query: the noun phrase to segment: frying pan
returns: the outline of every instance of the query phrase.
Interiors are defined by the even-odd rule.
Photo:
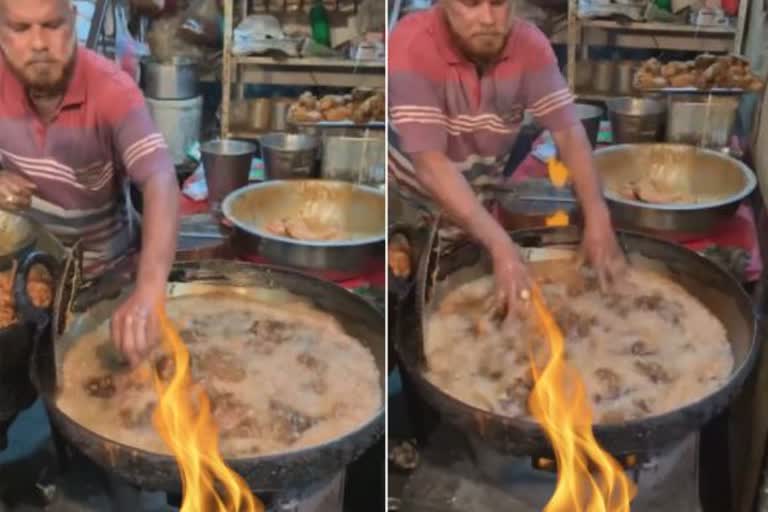
[[[37,350],[36,366],[37,379],[45,390],[44,399],[52,421],[64,439],[99,465],[142,489],[178,492],[181,486],[175,459],[169,455],[146,451],[118,443],[84,427],[57,407],[57,382],[66,353],[88,332],[102,324],[131,290],[126,288],[119,296],[106,299],[93,294],[88,302],[73,301],[73,317],[55,337],[50,350]],[[385,371],[384,319],[376,309],[363,299],[339,286],[295,272],[265,265],[254,265],[240,262],[210,260],[178,263],[174,268],[169,281],[169,296],[211,291],[211,289],[246,289],[250,287],[281,289],[310,300],[318,308],[334,316],[349,334],[362,342],[373,353],[384,386]],[[355,430],[322,444],[298,450],[271,455],[228,459],[227,463],[246,480],[252,490],[267,492],[318,481],[340,471],[376,442],[383,432],[383,405],[375,415]]]
[[[30,369],[35,337],[48,335],[49,312],[36,309],[27,293],[27,276],[36,263],[44,265],[55,282],[67,252],[47,231],[31,219],[0,210],[0,272],[10,271],[14,264],[18,265],[14,274],[11,291],[16,309],[17,321],[0,329],[0,451],[6,447],[6,431],[17,415],[33,403],[36,397],[36,391],[30,379]]]
[[[616,424],[594,426],[595,437],[608,452],[618,457],[655,453],[685,438],[688,434],[698,430],[727,406],[739,392],[745,380],[753,368],[758,350],[756,317],[751,300],[738,283],[725,271],[707,259],[679,245],[628,232],[618,232],[619,241],[634,264],[648,266],[664,272],[707,306],[725,325],[735,360],[734,368],[728,382],[719,389],[698,401],[664,414]],[[424,374],[426,363],[423,350],[423,329],[438,288],[450,289],[461,284],[472,271],[487,273],[491,268],[483,251],[475,243],[467,242],[451,253],[438,256],[436,231],[433,227],[428,250],[422,255],[417,286],[416,313],[409,318],[410,325],[401,331],[408,334],[396,343],[401,363],[420,396],[448,421],[466,433],[478,438],[500,453],[550,458],[552,452],[543,431],[533,420],[507,417],[476,408],[459,401],[430,382]],[[574,251],[581,238],[577,228],[567,227],[529,230],[513,232],[511,236],[527,256],[549,258],[560,250]]]

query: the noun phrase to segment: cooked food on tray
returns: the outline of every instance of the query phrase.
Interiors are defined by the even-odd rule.
[[[674,61],[664,64],[655,59],[645,61],[635,75],[634,80],[636,89],[645,90],[671,88],[694,88],[702,90],[707,90],[715,88],[734,89],[749,91],[761,91],[764,85],[763,81],[752,72],[749,61],[741,56],[717,56],[705,54],[698,56],[695,60],[686,62]]]
[[[47,307],[51,304],[53,292],[53,284],[50,275],[44,267],[39,266],[35,266],[30,271],[27,284],[27,291],[33,304],[38,307]],[[0,329],[8,327],[14,324],[18,321],[15,303],[13,295],[13,277],[15,273],[15,268],[4,272],[0,272]]]
[[[299,97],[298,101],[291,106],[288,111],[288,121],[297,124],[309,124],[327,121],[333,122],[348,121],[358,125],[362,125],[377,121],[384,122],[386,105],[384,92],[380,90],[358,88],[346,95],[328,95],[318,98],[310,92],[306,92]]]
[[[174,320],[190,352],[192,378],[196,386],[207,391],[220,435],[222,453],[227,457],[244,457],[289,451],[323,443],[359,428],[377,413],[383,401],[379,374],[373,355],[357,340],[349,336],[332,316],[289,293],[263,289],[256,296],[222,292],[171,298],[167,304],[168,317]],[[153,356],[154,372],[147,366],[130,371],[118,362],[109,339],[109,325],[105,325],[76,342],[64,357],[59,408],[74,420],[101,435],[135,448],[166,454],[170,453],[152,427],[152,416],[157,398],[152,379],[155,372],[161,379],[171,379],[174,373],[172,357],[160,353]]]
[[[580,372],[591,400],[596,423],[614,423],[657,415],[685,406],[722,387],[732,371],[734,360],[724,325],[707,308],[680,286],[659,272],[631,267],[625,279],[610,293],[600,293],[596,277],[587,269],[579,269],[569,260],[531,263],[532,273],[541,286],[546,301],[565,337],[567,361]],[[440,301],[428,321],[425,345],[429,381],[458,399],[479,408],[512,417],[528,417],[527,400],[533,386],[529,356],[530,349],[538,367],[543,368],[549,357],[548,346],[534,314],[500,320],[492,311],[494,283],[490,275],[466,283],[448,292]]]

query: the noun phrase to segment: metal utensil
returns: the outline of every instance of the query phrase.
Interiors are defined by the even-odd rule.
[[[613,138],[615,143],[628,143],[657,142],[663,139],[664,124],[666,107],[662,101],[650,98],[619,97],[610,99],[606,102],[613,131]]]
[[[628,144],[601,148],[594,153],[595,166],[604,183],[605,195],[617,226],[626,229],[634,229],[662,235],[674,234],[680,237],[694,236],[709,232],[722,221],[729,219],[734,215],[742,200],[752,193],[757,182],[753,172],[741,162],[720,152],[679,144]],[[695,203],[657,204],[629,199],[619,193],[628,182],[640,180],[650,175],[667,183],[677,191],[688,194],[699,200]]]
[[[208,188],[208,199],[212,211],[217,212],[220,208],[221,201],[231,192],[248,184],[252,161],[257,149],[253,143],[228,139],[215,139],[202,144],[200,150]]]
[[[141,77],[142,89],[147,97],[155,99],[182,100],[197,97],[199,93],[199,72],[197,63],[193,59],[186,57],[175,57],[171,62],[162,62],[150,59],[141,62]]]
[[[375,188],[340,181],[320,180],[285,180],[250,185],[232,193],[224,200],[222,211],[227,220],[235,226],[234,243],[237,250],[248,255],[258,254],[275,263],[314,272],[332,274],[339,279],[354,277],[370,271],[372,266],[383,261],[383,249],[386,233],[385,215],[386,205],[384,192]],[[317,202],[317,194],[322,194],[329,212],[343,224],[344,238],[339,240],[307,241],[276,235],[266,228],[267,224],[281,219],[303,217],[301,213],[308,201]]]
[[[265,177],[269,180],[303,179],[315,177],[316,163],[319,145],[318,139],[309,135],[282,133],[274,132],[260,138]]]

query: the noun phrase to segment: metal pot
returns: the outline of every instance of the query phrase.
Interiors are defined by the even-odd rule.
[[[187,57],[175,57],[169,62],[162,62],[154,60],[145,60],[141,62],[141,82],[144,93],[149,98],[158,99],[179,100],[193,98],[199,96],[199,71],[196,61]]]
[[[619,232],[619,241],[634,264],[660,267],[676,282],[697,298],[724,323],[736,362],[730,380],[721,388],[700,400],[664,414],[617,424],[592,426],[595,436],[603,448],[617,457],[656,453],[684,439],[722,411],[737,395],[754,366],[758,351],[756,315],[750,298],[737,281],[724,270],[706,258],[677,244],[635,234]],[[457,426],[467,434],[475,436],[500,453],[552,458],[549,442],[538,424],[533,420],[503,416],[473,407],[454,398],[430,382],[424,375],[423,330],[435,288],[435,282],[444,284],[451,280],[449,287],[458,286],[470,267],[480,266],[489,273],[491,267],[480,247],[470,241],[449,254],[437,255],[437,232],[434,226],[428,247],[420,263],[417,293],[417,307],[408,324],[400,330],[406,334],[398,341],[397,349],[401,363],[423,399],[440,413],[443,419]],[[577,250],[581,237],[577,228],[569,227],[520,231],[511,233],[513,240],[524,248],[523,252],[537,251],[537,259],[546,257],[548,248]]]
[[[383,261],[383,252],[386,234],[385,219],[386,202],[384,192],[373,188],[339,181],[317,180],[291,180],[287,181],[272,181],[248,186],[232,193],[225,199],[222,209],[224,215],[235,228],[233,243],[237,251],[250,255],[259,254],[274,263],[321,274],[331,279],[342,279],[356,277],[369,272]],[[266,229],[266,224],[273,221],[292,217],[310,201],[318,188],[324,189],[328,195],[327,201],[338,210],[348,224],[346,230],[357,235],[353,238],[325,241],[306,241],[275,235]]]
[[[612,127],[614,143],[625,143],[658,142],[663,140],[665,113],[665,106],[663,102],[650,98],[619,97],[610,99],[606,102]]]
[[[175,264],[169,280],[169,294],[185,294],[213,287],[235,287],[244,291],[250,287],[282,289],[308,299],[318,308],[334,316],[348,333],[366,345],[372,352],[382,379],[382,390],[386,381],[384,323],[383,315],[364,299],[336,285],[298,273],[272,267],[231,261],[200,261]],[[54,383],[44,397],[50,417],[64,439],[102,467],[143,489],[179,492],[181,487],[177,464],[172,456],[129,447],[99,435],[81,425],[57,407],[55,384],[67,353],[82,337],[108,320],[115,307],[132,291],[126,285],[119,296],[106,300],[94,294],[89,304],[81,303],[75,310],[57,311],[59,316],[72,316],[62,336],[55,338],[52,345],[54,365],[37,365],[40,371],[50,375],[39,375],[38,380]],[[243,478],[252,490],[268,492],[315,482],[337,473],[363,453],[379,439],[384,429],[384,406],[355,430],[319,445],[272,455],[226,460],[227,464]]]
[[[227,139],[215,139],[201,144],[200,151],[208,188],[208,200],[212,211],[218,212],[221,203],[228,194],[248,184],[253,158],[257,149],[256,145],[250,142]]]
[[[682,143],[715,149],[722,149],[730,146],[730,139],[733,133],[741,98],[736,95],[673,94],[668,96],[667,119],[667,134],[665,139],[669,142]]]
[[[602,148],[594,152],[595,166],[604,183],[606,197],[615,221],[620,228],[638,230],[658,235],[695,236],[711,232],[719,223],[732,217],[743,199],[750,195],[755,188],[757,181],[752,171],[743,163],[719,152],[680,144],[628,144]],[[682,190],[705,198],[694,204],[654,204],[627,199],[620,195],[619,191],[626,182],[644,177],[652,173],[679,185]]]
[[[319,143],[318,139],[310,135],[281,133],[271,133],[259,138],[264,166],[264,173],[267,180],[305,179],[316,177]]]

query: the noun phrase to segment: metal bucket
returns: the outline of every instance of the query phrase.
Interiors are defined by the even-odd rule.
[[[201,147],[201,153],[208,189],[208,198],[211,211],[219,212],[221,203],[226,196],[232,192],[247,185],[253,158],[257,149],[255,144],[248,142],[226,139],[215,139],[204,143]]]
[[[663,102],[649,98],[618,97],[610,99],[606,102],[612,127],[614,143],[621,144],[625,143],[658,142],[663,141],[665,114],[665,106]]]
[[[319,146],[318,138],[305,134],[271,133],[260,138],[265,177],[268,180],[304,179],[315,177],[317,155]]]
[[[683,95],[670,95],[668,99],[667,119],[667,141],[688,144],[715,149],[722,149],[728,147],[735,123],[740,103],[740,96],[732,95],[714,95],[687,94]]]

